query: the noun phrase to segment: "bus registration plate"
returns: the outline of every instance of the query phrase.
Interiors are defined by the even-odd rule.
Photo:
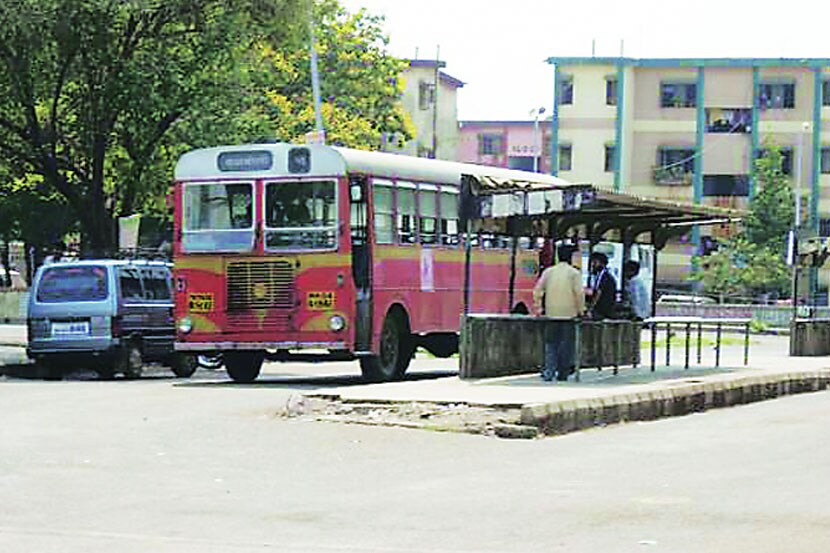
[[[335,292],[331,291],[316,291],[312,292],[308,292],[307,299],[307,307],[311,310],[322,310],[333,309],[335,302]]]
[[[191,293],[189,296],[189,311],[196,313],[206,313],[214,311],[214,297],[213,293]]]

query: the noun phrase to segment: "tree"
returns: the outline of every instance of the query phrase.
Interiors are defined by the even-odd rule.
[[[305,0],[18,0],[0,3],[0,164],[41,176],[45,193],[57,192],[80,222],[86,244],[98,253],[111,248],[115,241],[115,216],[132,213],[145,198],[146,171],[156,166],[161,142],[177,121],[222,97],[235,76],[240,62],[254,44],[281,42],[298,29],[307,4]]]
[[[356,148],[379,149],[383,144],[384,137],[393,135],[404,141],[413,136],[413,126],[400,102],[404,90],[400,75],[407,63],[390,55],[386,50],[388,39],[383,33],[381,17],[369,15],[364,9],[352,14],[343,9],[336,0],[321,0],[315,4],[314,21],[315,39],[321,82],[321,108],[327,142]],[[261,108],[274,128],[273,138],[282,141],[298,141],[308,132],[314,130],[315,118],[310,83],[310,49],[306,46],[291,50],[274,48],[269,45],[260,49],[258,64],[265,71],[259,76],[266,101]]]
[[[782,155],[777,147],[768,145],[763,156],[754,161],[759,189],[750,203],[748,216],[743,221],[743,233],[725,242],[714,252],[706,256],[696,258],[696,269],[690,277],[702,283],[705,292],[723,297],[732,295],[749,296],[764,293],[785,296],[789,295],[790,271],[785,260],[788,233],[792,228],[794,217],[793,193],[788,179],[782,171]]]

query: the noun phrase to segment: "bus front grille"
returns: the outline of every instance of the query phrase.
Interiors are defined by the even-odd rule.
[[[227,267],[227,311],[238,311],[247,309],[268,308],[280,308],[289,309],[294,307],[294,274],[292,262],[284,260],[274,260],[270,261],[250,261],[230,262]]]

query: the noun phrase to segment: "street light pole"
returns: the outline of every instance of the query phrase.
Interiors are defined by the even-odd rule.
[[[795,212],[792,241],[792,260],[793,264],[792,289],[793,318],[797,318],[798,290],[798,284],[800,269],[798,262],[798,244],[800,235],[802,200],[802,168],[803,146],[804,132],[808,132],[812,126],[809,122],[803,122],[802,127],[797,134],[796,151],[795,184]]]
[[[539,144],[539,117],[545,113],[546,109],[544,106],[533,110],[531,112],[534,116],[533,139],[533,172],[539,172],[539,163],[541,156],[541,148]]]

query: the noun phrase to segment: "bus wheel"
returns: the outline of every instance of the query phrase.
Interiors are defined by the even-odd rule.
[[[172,358],[171,369],[176,376],[180,378],[188,378],[192,376],[198,367],[198,364],[196,355],[183,353],[175,353]]]
[[[256,352],[225,352],[223,357],[227,373],[234,382],[245,383],[249,383],[254,381],[259,375],[263,361],[263,357],[262,353]]]
[[[413,342],[409,334],[407,326],[402,317],[395,312],[390,312],[386,317],[383,324],[380,340],[380,350],[379,355],[368,356],[360,359],[361,369],[364,379],[370,382],[380,382],[398,380],[402,378],[408,366],[414,351]]]
[[[124,374],[125,378],[130,379],[137,379],[142,375],[143,369],[143,360],[141,350],[137,343],[133,342],[128,344],[118,355],[116,372],[120,372]]]

